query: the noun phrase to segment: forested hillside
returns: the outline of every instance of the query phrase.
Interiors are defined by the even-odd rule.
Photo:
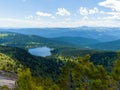
[[[17,83],[18,83],[19,90],[30,90],[28,89],[35,90],[119,90],[119,84],[118,84],[120,79],[119,77],[120,71],[119,73],[120,61],[118,56],[118,58],[115,62],[111,72],[107,72],[105,68],[101,65],[99,65],[95,66],[92,62],[89,61],[90,57],[91,56],[87,55],[83,58],[80,57],[76,59],[71,59],[67,60],[64,66],[62,67],[61,72],[57,81],[57,83],[53,82],[49,79],[37,78],[31,76],[31,73],[29,69],[26,69],[21,72],[18,73],[18,79]],[[25,77],[26,79],[26,80],[24,79]]]
[[[52,57],[56,57],[63,60],[66,59],[74,58],[79,57],[83,57],[88,54],[91,56],[90,59],[90,61],[94,63],[96,65],[102,65],[108,70],[106,71],[111,71],[111,69],[115,60],[116,58],[117,60],[117,53],[112,51],[108,51],[94,50],[82,50],[77,48],[73,48],[66,47],[62,48],[57,48],[51,51],[52,53]]]
[[[112,51],[107,51],[100,49],[93,49],[90,47],[92,43],[93,44],[98,45],[95,43],[99,43],[99,41],[94,39],[89,38],[77,37],[66,37],[50,38],[46,38],[34,35],[27,35],[10,32],[1,32],[0,35],[0,65],[1,63],[0,69],[3,72],[13,72],[17,74],[18,74],[18,76],[16,82],[19,85],[15,87],[17,88],[15,89],[22,90],[115,90],[119,88],[118,81],[119,83],[119,53]],[[54,49],[51,49],[51,55],[46,57],[36,56],[31,55],[28,51],[30,48],[41,47],[43,46],[47,46]],[[8,88],[3,86],[2,86],[1,88]]]
[[[61,37],[53,38],[53,40],[65,42],[72,44],[75,46],[80,47],[86,47],[86,48],[90,46],[88,45],[100,43],[101,42],[95,39],[89,38],[85,38],[78,36],[80,37]]]
[[[94,49],[101,50],[107,50],[116,51],[120,49],[119,45],[120,45],[119,40],[112,41],[108,42],[103,42],[100,40],[96,38],[97,39],[83,37],[79,36],[80,37],[66,37],[68,36],[61,37],[51,38],[47,38],[39,36],[33,35],[26,35],[17,33],[9,32],[0,32],[0,45],[6,46],[10,46],[22,48],[27,50],[31,48],[46,46],[53,48],[69,47],[71,48],[75,47],[73,48],[84,49],[88,49],[92,50],[90,49],[96,50]]]
[[[27,67],[31,69],[33,75],[36,76],[49,77],[54,79],[55,81],[55,79],[60,72],[60,68],[63,64],[63,62],[54,58],[50,58],[36,57],[31,55],[26,51],[22,49],[18,48],[11,47],[1,46],[0,47],[0,53],[4,53],[5,54],[13,59],[13,61],[16,61],[20,63],[17,65],[21,65],[20,64],[24,66],[25,67]]]
[[[42,46],[57,47],[58,47],[61,46],[59,47],[66,46],[73,46],[71,44],[64,42],[57,41],[50,39],[34,35],[27,35],[21,34],[10,32],[0,32],[0,45],[7,46],[20,47],[18,48],[28,49]]]
[[[120,39],[117,40],[109,42],[99,43],[91,46],[92,48],[100,50],[110,50],[115,51],[120,50]]]

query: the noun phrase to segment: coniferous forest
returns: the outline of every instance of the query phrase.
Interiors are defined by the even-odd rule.
[[[119,90],[120,88],[119,82],[120,80],[119,75],[120,77],[120,53],[119,49],[115,51],[115,50],[102,49],[86,48],[86,45],[92,46],[90,43],[91,43],[95,44],[95,40],[94,43],[90,41],[89,43],[82,41],[83,38],[79,38],[79,44],[83,42],[83,45],[78,45],[74,44],[77,37],[70,41],[69,40],[65,38],[57,40],[59,38],[51,38],[43,37],[35,35],[29,35],[21,34],[13,32],[7,32],[1,31],[0,36],[0,76],[4,76],[8,78],[9,79],[14,80],[14,86],[6,85],[0,86],[0,90]],[[29,50],[32,48],[42,47],[46,46],[53,49],[50,50],[51,55],[43,57],[44,56],[37,56],[30,53]],[[87,40],[86,37],[85,40]]]

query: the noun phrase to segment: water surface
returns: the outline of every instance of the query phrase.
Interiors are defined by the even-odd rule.
[[[29,48],[29,53],[36,56],[40,56],[44,57],[52,55],[51,54],[50,50],[51,52],[51,48],[44,46],[46,47],[41,47],[30,49]]]

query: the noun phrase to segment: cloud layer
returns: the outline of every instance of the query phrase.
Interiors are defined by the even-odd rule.
[[[47,10],[41,9],[42,10],[36,9],[32,10],[35,12],[32,12],[28,10],[27,15],[26,13],[24,17],[21,17],[16,19],[12,17],[10,19],[9,17],[5,18],[0,18],[0,26],[4,26],[15,27],[13,26],[22,27],[56,27],[71,27],[88,26],[101,26],[116,27],[120,27],[120,0],[101,0],[101,2],[97,2],[95,7],[95,5],[91,6],[83,5],[78,6],[80,7],[75,7],[75,5],[72,9],[66,6],[67,7],[58,7],[58,6],[55,8],[50,10],[46,9]],[[21,0],[22,2],[26,2],[22,4],[25,4],[31,0]],[[50,7],[52,6],[47,5]],[[45,8],[44,5],[43,7]],[[21,16],[23,16],[22,14]]]
[[[38,11],[37,13],[36,11],[36,15],[38,16],[49,17],[53,15],[49,13],[46,13]]]
[[[70,16],[71,14],[69,11],[64,8],[58,8],[58,12],[57,10],[56,15],[65,16]]]
[[[120,0],[106,0],[104,1],[99,3],[100,6],[104,6],[105,7],[110,8],[114,11],[120,11]]]
[[[86,7],[80,7],[80,11],[79,9],[81,15],[86,16],[91,14],[95,14],[103,12],[98,9],[99,8],[94,7],[93,9],[89,9]]]

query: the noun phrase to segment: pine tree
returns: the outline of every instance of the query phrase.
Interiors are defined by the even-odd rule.
[[[26,68],[28,69],[24,69],[21,73],[19,70],[18,77],[18,82],[17,80],[18,88],[20,90],[37,90],[35,85],[33,81],[32,83],[32,78],[31,74],[30,69]]]
[[[61,73],[59,80],[59,85],[61,89],[62,90],[71,90],[72,86],[72,82],[71,69],[71,61],[67,61],[65,66],[62,68]]]

